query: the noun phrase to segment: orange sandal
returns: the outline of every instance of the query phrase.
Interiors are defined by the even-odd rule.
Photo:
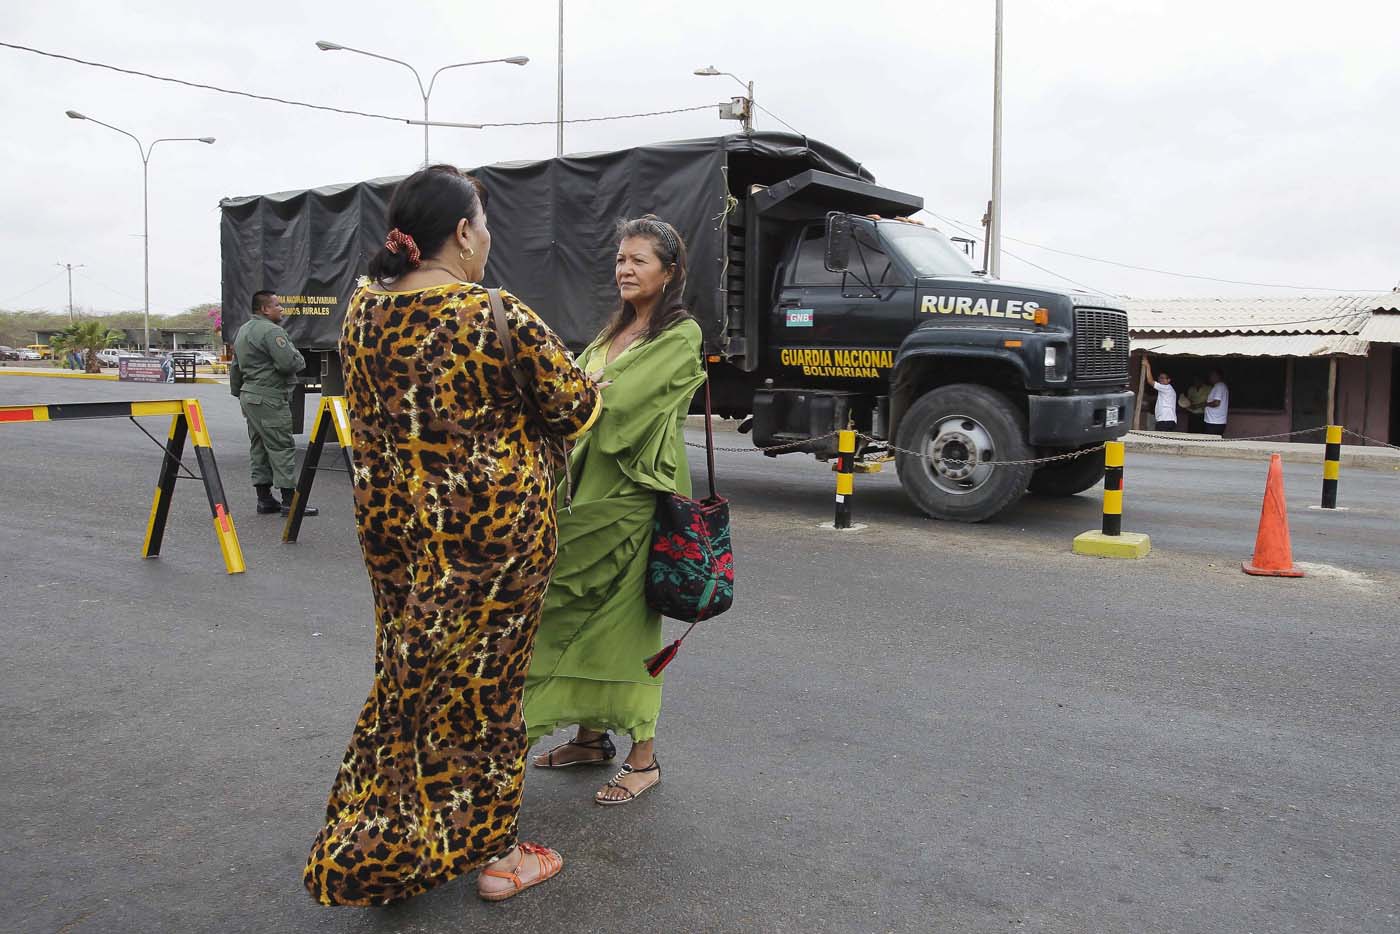
[[[517,845],[521,853],[521,863],[527,854],[534,855],[537,860],[540,873],[538,877],[528,882],[523,881],[518,874],[521,865],[517,864],[516,871],[508,871],[488,868],[483,870],[481,875],[508,879],[514,886],[510,889],[504,889],[498,892],[486,892],[478,888],[478,894],[483,900],[495,902],[506,900],[529,888],[551,879],[562,870],[563,860],[558,852],[548,847],[528,842],[522,842]]]

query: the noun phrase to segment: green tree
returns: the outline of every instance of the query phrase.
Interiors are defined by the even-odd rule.
[[[96,356],[97,352],[125,339],[125,335],[120,331],[110,328],[105,321],[89,319],[71,324],[55,335],[51,343],[54,349],[55,360],[70,351],[77,351],[83,353],[85,361],[85,371],[89,373],[100,373],[100,365]]]

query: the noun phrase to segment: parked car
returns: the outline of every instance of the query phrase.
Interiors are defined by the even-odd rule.
[[[29,359],[47,359],[52,356],[53,350],[49,344],[36,343],[28,345],[26,348],[36,353],[36,357]]]
[[[130,352],[112,348],[105,348],[96,352],[96,359],[100,365],[105,366],[113,367],[117,366],[120,358]]]
[[[20,348],[16,351],[17,355],[16,359],[30,361],[44,359],[42,354],[28,347]]]
[[[19,359],[19,351],[15,348],[5,345],[0,345],[0,360],[15,360]]]

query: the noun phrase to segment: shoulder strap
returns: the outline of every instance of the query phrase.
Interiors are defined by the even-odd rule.
[[[710,498],[715,498],[716,494],[714,477],[715,469],[715,454],[712,425],[712,412],[708,360],[702,345],[702,364],[705,374],[705,417],[707,468]]]
[[[492,314],[493,325],[506,357],[507,369],[516,385],[527,410],[533,412],[542,419],[527,381],[518,368],[515,344],[510,333],[506,313],[499,288],[487,288],[487,295]],[[571,507],[572,499],[572,480],[569,462],[569,444],[561,441],[559,447],[561,462],[558,469],[562,469],[564,476],[566,509]]]
[[[494,328],[503,348],[508,370],[524,398],[530,400],[526,382],[518,368],[515,346],[509,330],[506,313],[499,288],[487,288],[487,294],[492,313]]]

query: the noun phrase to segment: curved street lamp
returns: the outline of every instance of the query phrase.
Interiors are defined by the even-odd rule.
[[[144,307],[143,312],[144,350],[150,351],[149,320],[149,247],[148,170],[150,157],[156,145],[163,142],[186,141],[213,144],[217,141],[214,137],[184,138],[160,138],[152,141],[148,146],[144,146],[136,136],[129,132],[73,110],[67,110],[66,115],[72,119],[92,122],[126,136],[136,142],[143,166],[143,235]]]
[[[693,73],[698,76],[729,76],[747,89],[746,99],[747,103],[746,112],[743,118],[743,128],[745,133],[752,133],[754,128],[753,123],[753,112],[755,107],[754,96],[754,85],[752,81],[747,82],[732,73],[719,71],[712,65],[695,69]]]
[[[346,51],[397,64],[409,69],[415,77],[423,104],[424,148],[424,165],[429,165],[429,100],[438,76],[444,71],[471,66],[495,63],[504,63],[523,66],[529,63],[528,55],[457,63],[441,67],[434,72],[425,87],[421,76],[414,66],[402,60],[324,40],[320,40],[315,43],[317,48],[323,51]],[[456,126],[480,128],[471,124],[452,124]]]

